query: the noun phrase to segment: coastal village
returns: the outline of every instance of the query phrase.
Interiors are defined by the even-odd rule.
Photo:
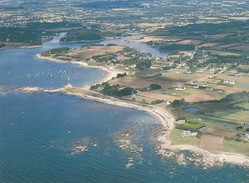
[[[69,61],[77,63],[82,62],[86,63],[90,66],[104,68],[111,73],[109,78],[105,82],[90,86],[90,90],[95,97],[96,92],[104,95],[117,98],[122,101],[138,105],[147,106],[151,106],[155,105],[171,111],[174,115],[175,120],[174,125],[176,129],[172,132],[170,139],[172,144],[190,144],[211,152],[227,151],[234,152],[243,150],[246,156],[248,150],[248,128],[246,128],[248,121],[246,108],[237,109],[237,111],[233,108],[230,109],[225,106],[218,105],[217,112],[222,113],[230,111],[240,113],[240,122],[238,119],[228,115],[224,116],[225,121],[216,126],[213,122],[221,117],[210,119],[210,114],[216,114],[215,109],[209,107],[211,102],[221,100],[228,95],[232,97],[234,93],[248,91],[248,74],[246,70],[239,69],[247,66],[240,63],[233,65],[229,63],[213,64],[202,64],[206,67],[195,68],[195,65],[189,65],[190,61],[203,63],[199,59],[199,53],[205,53],[205,57],[210,58],[204,62],[215,59],[215,55],[205,52],[200,45],[204,45],[208,43],[198,43],[200,48],[183,54],[175,50],[173,54],[169,54],[165,57],[156,57],[148,54],[137,49],[125,46],[121,46],[111,42],[111,43],[89,46],[83,46],[80,48],[65,48],[46,51],[39,56],[40,58],[63,61]],[[119,147],[123,150],[135,149],[128,141],[124,140],[117,140]],[[123,42],[146,44],[142,40],[150,38],[140,38]],[[228,121],[234,121],[235,118],[237,122],[230,126]],[[247,105],[245,101],[241,101],[241,105]],[[68,89],[73,93],[73,88]],[[157,39],[165,39],[162,36]],[[231,149],[230,143],[234,144]],[[180,40],[179,42],[184,42],[184,40]],[[228,56],[231,60],[233,57]],[[177,53],[180,56],[176,57]],[[181,60],[178,64],[179,59]]]
[[[9,8],[5,11],[0,11],[0,49],[25,48],[33,48],[40,47],[47,42],[56,40],[62,47],[43,50],[35,56],[38,61],[73,64],[79,67],[102,69],[106,75],[100,81],[83,86],[73,86],[68,76],[68,82],[64,87],[55,89],[46,89],[35,87],[0,87],[0,91],[12,91],[24,93],[45,93],[52,94],[56,93],[72,96],[77,96],[85,99],[146,112],[159,121],[157,125],[149,130],[153,143],[153,155],[165,158],[174,158],[179,165],[185,166],[190,163],[205,170],[214,166],[223,166],[227,164],[234,164],[249,168],[249,41],[249,16],[248,11],[249,3],[244,0],[237,2],[233,0],[216,0],[209,2],[198,0],[182,1],[178,2],[170,1],[147,1],[142,3],[132,2],[129,6],[108,1],[103,4],[92,1],[83,3],[79,2],[63,1],[56,2],[53,0],[44,5],[38,4],[32,5],[15,3],[0,0],[0,8],[5,5]],[[134,167],[134,157],[138,157],[147,149],[137,142],[139,135],[132,127],[126,127],[111,134],[113,144],[117,147],[118,151],[128,154],[127,164],[123,165],[127,169]],[[69,145],[68,154],[78,156],[88,155],[100,149],[103,145],[98,140],[83,135]],[[22,36],[16,37],[18,30]],[[67,135],[74,133],[68,130]],[[30,8],[24,12],[26,6]],[[41,77],[37,73],[35,77]]]

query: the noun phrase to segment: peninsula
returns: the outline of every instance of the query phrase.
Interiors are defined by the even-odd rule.
[[[188,80],[183,81],[180,78],[168,88],[166,89],[168,83],[165,76],[162,75],[161,69],[153,67],[154,63],[161,63],[163,60],[147,56],[147,54],[125,46],[113,45],[93,45],[91,46],[83,46],[80,48],[64,48],[49,50],[37,55],[38,58],[56,62],[77,64],[83,67],[96,67],[104,70],[108,73],[105,78],[94,85],[81,87],[72,87],[70,84],[61,89],[51,91],[47,90],[44,92],[61,92],[65,94],[79,96],[88,99],[110,104],[123,106],[140,110],[147,111],[159,119],[164,127],[157,139],[158,146],[157,153],[167,157],[176,155],[178,151],[188,150],[198,155],[198,162],[208,167],[219,164],[230,163],[249,166],[248,149],[247,142],[241,142],[233,140],[232,134],[235,134],[239,124],[234,131],[223,130],[218,127],[209,126],[210,121],[206,119],[204,120],[197,118],[201,113],[194,113],[190,114],[184,110],[190,108],[195,108],[199,110],[207,105],[218,104],[220,100],[225,101],[232,97],[247,97],[249,93],[246,92],[231,94],[223,98],[225,92],[217,96],[217,100],[210,100],[207,94],[211,97],[214,93],[219,93],[217,89],[211,90],[211,93],[206,92],[208,87],[198,91],[199,97],[184,99],[179,99],[180,92],[187,90],[191,90],[189,82],[198,82],[207,83],[211,77],[219,77],[219,75],[224,75],[225,70],[216,74],[211,71],[202,72],[202,78],[198,81],[190,81],[199,73],[191,74],[187,74],[177,73]],[[184,136],[183,133],[188,131],[193,132],[197,132],[195,136],[189,135]],[[183,69],[177,68],[172,71],[167,71],[165,74],[182,71]],[[170,91],[175,90],[178,94],[171,94],[164,91]],[[182,90],[177,84],[182,81]],[[219,106],[221,111],[229,111]],[[156,74],[159,76],[149,76],[149,74]],[[138,57],[138,61],[131,60]],[[234,101],[238,105],[239,100]],[[233,147],[227,147],[232,143]],[[161,78],[157,80],[151,78]],[[133,63],[134,65],[126,64]]]

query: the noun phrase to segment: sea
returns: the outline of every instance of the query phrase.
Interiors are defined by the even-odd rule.
[[[184,165],[179,165],[175,158],[167,158],[157,155],[155,150],[157,145],[154,141],[154,130],[162,127],[159,121],[146,112],[133,109],[106,104],[73,96],[56,93],[51,94],[42,92],[32,93],[23,93],[12,90],[1,90],[0,95],[0,183],[105,183],[195,183],[249,183],[249,169],[234,165],[215,166],[207,169],[189,162]],[[83,68],[76,65],[65,63],[55,63],[35,58],[37,54],[48,49],[65,46],[78,47],[83,43],[62,44],[58,41],[60,37],[56,37],[51,41],[46,43],[40,48],[0,49],[0,87],[37,87],[47,89],[54,89],[62,87],[69,83],[75,86],[82,86],[95,83],[106,75],[105,71],[93,68]],[[131,142],[143,150],[138,154],[125,149],[121,149],[117,143],[118,137],[130,132],[135,135]],[[88,147],[86,152],[75,152],[75,147],[83,142]]]

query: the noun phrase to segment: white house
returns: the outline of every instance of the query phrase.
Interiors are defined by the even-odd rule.
[[[197,132],[193,132],[193,133],[190,131],[183,131],[182,134],[183,137],[189,137],[194,136],[194,137],[199,133]]]
[[[222,83],[227,84],[234,85],[235,83],[235,81],[226,79],[222,81],[224,82]]]
[[[177,120],[176,119],[175,124],[185,124],[186,120]]]
[[[175,90],[180,91],[184,91],[186,88],[183,86],[179,86],[175,88]]]

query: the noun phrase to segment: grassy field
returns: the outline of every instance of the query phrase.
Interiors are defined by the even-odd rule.
[[[202,44],[201,43],[200,48],[207,47],[213,47],[218,45],[220,43],[216,42],[209,42],[207,43]]]
[[[202,90],[192,89],[188,89],[184,91],[177,91],[174,89],[164,89],[160,90],[150,91],[147,92],[139,93],[140,96],[148,97],[149,98],[156,99],[160,100],[161,99],[173,102],[174,100],[183,98],[188,102],[196,102],[213,100],[217,100],[223,98],[223,93],[219,93],[212,91]]]
[[[202,101],[217,100],[221,99],[223,96],[223,94],[222,93],[218,93],[214,91],[211,91],[203,89],[202,90],[198,89],[192,89],[192,88],[182,92],[182,97],[184,97],[187,102],[197,102]]]
[[[208,50],[208,52],[214,54],[214,55],[225,56],[239,56],[241,55],[236,53],[223,51],[213,50]]]
[[[244,116],[239,116],[238,111],[234,110],[227,110],[227,111],[212,113],[205,114],[201,115],[198,116],[204,121],[208,128],[212,128],[221,130],[230,131],[235,131],[237,127],[246,122],[244,118]],[[238,118],[231,118],[231,116],[235,116]],[[247,113],[248,115],[248,110]]]
[[[181,85],[195,78],[194,76],[188,78],[186,75],[182,74],[178,76],[178,75],[173,76],[175,75],[172,73],[170,74],[163,74],[163,76],[161,78],[160,76],[148,78],[138,77],[127,77],[115,79],[116,80],[112,81],[113,83],[131,87],[136,88],[143,88],[148,86],[153,83],[161,84],[162,88],[168,88],[175,87],[179,85]]]
[[[84,59],[88,59],[94,56],[104,55],[108,53],[115,53],[123,50],[124,47],[122,46],[91,46],[90,48],[77,51],[70,54],[70,56],[84,58]]]
[[[232,141],[224,140],[223,145],[223,151],[230,152],[234,152],[243,154],[249,156],[249,147],[248,143],[239,142],[235,141]]]
[[[182,137],[181,130],[174,129],[171,134],[170,138],[172,142],[173,145],[188,144],[194,145],[198,146],[199,142],[199,138],[195,137]]]
[[[213,74],[212,72],[197,72],[190,74],[185,74],[186,70],[182,69],[176,69],[163,73],[163,77],[168,79],[169,80],[175,81],[174,83],[176,87],[176,85],[180,85],[187,82],[191,81],[196,80],[206,79],[207,78]]]
[[[245,75],[239,76],[241,77],[232,76],[228,73],[226,73],[224,74],[219,75],[218,74],[217,79],[223,80],[225,79],[229,80],[236,81],[236,84],[232,87],[234,88],[236,89],[230,89],[233,90],[241,91],[244,90],[249,90],[249,76],[244,74]],[[234,92],[230,92],[228,88],[227,91],[228,93],[232,93]]]
[[[239,46],[233,47],[232,48],[232,49],[241,51],[245,51],[249,50],[249,45],[248,44],[244,44]]]
[[[146,92],[140,93],[137,95],[141,96],[156,100],[163,100],[172,101],[176,99],[180,99],[179,97],[166,94],[157,93],[156,91],[152,91],[150,92]]]
[[[163,36],[165,37],[157,36],[146,36],[141,39],[135,40],[137,42],[143,42],[145,43],[151,41],[160,41],[158,40],[162,41],[171,42],[175,42],[181,40],[181,38],[175,37],[171,37]]]
[[[235,136],[236,134],[235,130],[234,132],[233,132],[222,130],[215,129],[211,128],[206,128],[208,127],[201,129],[202,133],[214,135],[214,136],[227,137],[231,138]]]
[[[123,97],[121,98],[123,99],[136,102],[142,103],[151,104],[152,100],[153,101],[155,100],[147,97],[145,97],[141,96],[136,94],[137,95],[131,96],[132,95]]]

